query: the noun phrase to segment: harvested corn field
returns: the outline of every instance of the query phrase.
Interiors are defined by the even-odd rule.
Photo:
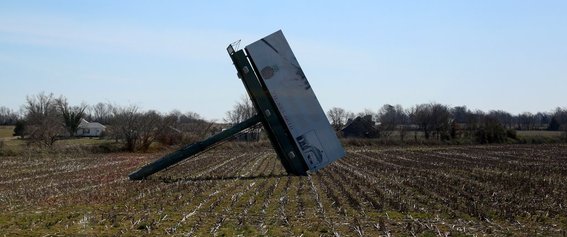
[[[567,228],[567,145],[502,145],[497,146],[379,147],[349,147],[345,158],[307,177],[288,176],[270,148],[238,149],[215,149],[154,175],[143,181],[129,181],[126,175],[161,154],[132,154],[128,153],[69,155],[30,155],[22,157],[0,157],[0,228],[4,234],[57,235],[160,235],[199,236],[208,235],[325,236],[450,235],[491,234],[552,235],[565,236]]]

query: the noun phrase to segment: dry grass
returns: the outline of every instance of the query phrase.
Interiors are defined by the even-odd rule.
[[[0,139],[4,138],[8,138],[13,137],[13,130],[15,126],[0,126]]]
[[[523,137],[535,137],[533,136],[540,137],[545,137],[556,138],[561,137],[561,135],[565,132],[559,131],[546,131],[540,130],[542,131],[517,131],[517,135]]]

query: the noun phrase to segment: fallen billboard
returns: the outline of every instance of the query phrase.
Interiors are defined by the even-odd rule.
[[[314,92],[281,30],[244,47],[262,85],[277,108],[286,127],[306,164],[311,171],[317,170],[344,156],[345,152],[316,97]]]

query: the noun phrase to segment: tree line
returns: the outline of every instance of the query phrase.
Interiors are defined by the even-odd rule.
[[[407,138],[408,132],[412,131],[416,140],[418,130],[425,139],[447,140],[462,139],[472,139],[479,143],[494,143],[503,142],[510,138],[516,139],[516,130],[534,130],[565,131],[563,137],[567,141],[567,108],[557,108],[551,112],[539,112],[535,114],[527,112],[515,115],[502,110],[493,110],[486,112],[479,110],[471,110],[464,106],[458,106],[452,107],[437,103],[427,103],[413,106],[409,108],[404,108],[400,105],[384,105],[377,111],[366,110],[357,114],[338,107],[333,107],[326,112],[332,126],[339,133],[351,121],[358,117],[364,118],[376,126],[377,132],[372,134],[377,138],[388,138],[395,132],[402,141]]]
[[[204,138],[220,129],[213,121],[206,121],[198,113],[192,112],[183,113],[177,110],[166,113],[150,110],[145,111],[134,105],[124,106],[109,103],[85,104],[71,105],[64,96],[56,96],[42,92],[35,95],[27,96],[25,103],[18,112],[0,105],[0,125],[16,125],[13,134],[24,138],[31,144],[43,147],[50,147],[58,140],[75,136],[82,119],[107,125],[107,129],[104,136],[122,143],[127,151],[147,151],[153,142],[157,141],[163,144],[169,145],[190,143]],[[349,121],[359,117],[375,125],[376,131],[369,137],[382,138],[391,138],[394,133],[402,141],[413,138],[417,139],[418,134],[428,140],[441,140],[472,139],[479,143],[490,143],[503,142],[510,138],[515,138],[516,130],[544,130],[565,132],[564,138],[567,142],[567,108],[558,108],[554,111],[546,112],[513,114],[500,110],[486,112],[479,110],[471,110],[464,106],[453,107],[437,103],[427,103],[404,108],[400,105],[384,105],[377,111],[367,110],[355,114],[340,107],[333,107],[327,111],[327,116],[332,126],[340,134]],[[247,96],[242,96],[227,113],[223,121],[233,125],[253,116],[256,112],[252,103]]]
[[[0,125],[15,125],[14,135],[23,137],[29,145],[35,145],[41,147],[52,147],[57,140],[75,137],[82,119],[92,122],[97,122],[107,126],[103,136],[123,143],[126,150],[131,151],[147,151],[153,142],[157,141],[163,144],[170,145],[193,142],[200,139],[213,132],[214,128],[213,123],[205,120],[198,114],[194,112],[181,113],[178,109],[165,114],[154,110],[143,111],[135,105],[123,106],[107,103],[100,103],[90,106],[84,103],[77,105],[70,105],[67,99],[63,96],[56,97],[53,93],[41,93],[25,97],[26,101],[19,113],[5,107],[0,107]]]

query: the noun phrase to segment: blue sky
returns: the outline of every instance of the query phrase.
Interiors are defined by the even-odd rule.
[[[174,109],[197,112],[207,118],[220,120],[245,91],[225,50],[228,44],[240,39],[246,45],[277,30],[282,29],[325,111],[335,105],[357,113],[367,108],[376,111],[384,104],[400,104],[407,107],[422,103],[436,102],[453,106],[466,105],[470,108],[484,110],[501,109],[513,113],[547,111],[567,104],[567,1],[274,1],[204,1],[196,3],[188,1],[3,1],[0,6],[0,105],[16,109],[25,102],[25,97],[43,91],[66,96],[72,104],[107,102],[123,105],[135,104],[143,108],[168,112]]]

